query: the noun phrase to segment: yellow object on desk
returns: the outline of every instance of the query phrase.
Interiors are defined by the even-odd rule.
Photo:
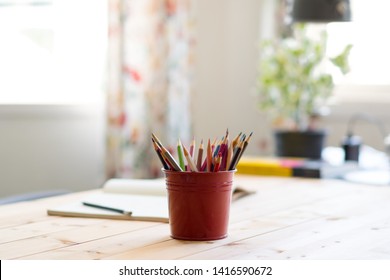
[[[246,157],[241,159],[237,166],[237,173],[242,174],[247,174],[269,176],[276,176],[289,177],[293,176],[293,171],[292,167],[298,165],[303,161],[300,159],[286,159],[272,158],[250,157]]]
[[[359,166],[357,162],[346,162],[340,165],[333,165],[321,160],[315,160],[300,158],[276,158],[254,157],[242,158],[237,167],[237,174],[245,174],[267,176],[292,177],[317,178],[342,178],[349,172],[354,171],[359,169]]]

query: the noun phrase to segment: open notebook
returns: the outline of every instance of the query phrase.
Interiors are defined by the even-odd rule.
[[[107,181],[99,192],[88,196],[78,201],[72,203],[50,208],[46,211],[50,215],[73,217],[100,218],[127,220],[136,220],[162,222],[168,222],[168,205],[166,193],[165,179],[111,179]],[[252,193],[241,188],[237,187],[233,192],[232,201]]]

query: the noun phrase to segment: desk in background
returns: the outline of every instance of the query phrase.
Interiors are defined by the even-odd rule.
[[[236,184],[246,188],[256,190],[256,194],[240,199],[232,204],[228,237],[218,241],[196,242],[174,240],[169,237],[169,225],[164,223],[59,217],[46,215],[46,211],[48,207],[73,201],[93,192],[83,192],[32,201],[0,206],[0,259],[197,259],[298,259],[302,260],[319,259],[390,259],[390,187],[380,187],[353,184],[336,180],[325,180],[297,178],[258,177],[237,175],[235,179]]]

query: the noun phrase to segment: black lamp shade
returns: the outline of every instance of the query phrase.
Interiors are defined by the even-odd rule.
[[[324,22],[347,21],[351,21],[351,13],[349,0],[294,0],[292,10],[292,17],[293,21],[298,22]]]

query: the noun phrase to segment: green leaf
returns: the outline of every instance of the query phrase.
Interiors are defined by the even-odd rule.
[[[340,69],[343,74],[347,74],[350,70],[348,59],[350,52],[353,46],[350,44],[346,46],[342,52],[342,53],[330,59],[331,62]]]

